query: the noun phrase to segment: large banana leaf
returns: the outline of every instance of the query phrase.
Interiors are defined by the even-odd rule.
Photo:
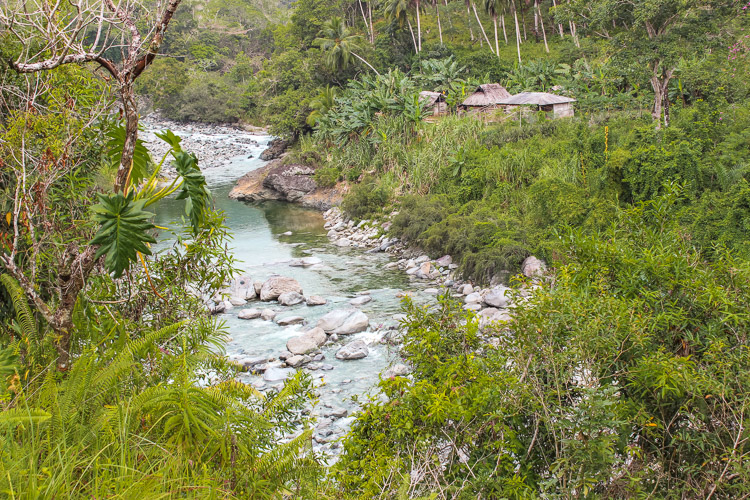
[[[155,239],[148,233],[154,226],[150,221],[153,214],[143,210],[147,199],[135,200],[133,190],[126,195],[121,193],[111,194],[98,194],[99,203],[91,208],[94,213],[94,220],[99,223],[100,227],[91,244],[100,245],[96,259],[106,254],[105,267],[117,278],[121,276],[125,270],[129,268],[130,263],[136,260],[138,252],[148,255],[152,254],[146,243],[155,243]]]

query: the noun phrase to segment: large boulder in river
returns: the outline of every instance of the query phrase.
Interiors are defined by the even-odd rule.
[[[279,193],[288,201],[292,202],[296,201],[306,194],[316,189],[317,184],[313,177],[315,170],[313,167],[297,164],[283,165],[283,164],[271,170],[263,180],[262,185],[266,188],[271,189]]]
[[[267,149],[263,151],[260,155],[260,159],[265,161],[269,161],[277,158],[281,156],[286,150],[288,146],[288,142],[280,138],[275,138],[269,142]]]
[[[229,198],[253,202],[260,202],[270,200],[282,200],[299,203],[305,206],[326,210],[340,203],[346,190],[345,183],[330,187],[319,187],[314,179],[315,167],[301,164],[285,164],[284,159],[277,159],[260,168],[252,170],[239,179],[229,195]]]
[[[317,326],[322,329],[327,333],[342,335],[346,335],[360,332],[366,330],[369,325],[369,317],[360,311],[351,309],[340,309],[329,312],[318,321]]]
[[[304,302],[305,300],[304,296],[299,293],[294,291],[290,291],[279,295],[278,300],[279,304],[286,306],[290,306],[298,304]]]
[[[295,279],[281,276],[275,276],[268,279],[261,288],[260,293],[260,299],[263,301],[268,301],[278,299],[280,295],[289,292],[296,292],[302,295],[302,289],[299,283]]]
[[[326,342],[327,337],[325,331],[320,328],[314,328],[299,336],[289,339],[286,345],[287,349],[292,353],[296,355],[302,355],[316,350]]]
[[[367,346],[363,340],[356,340],[339,349],[335,356],[337,359],[344,360],[352,360],[361,359],[367,357],[369,353]]]

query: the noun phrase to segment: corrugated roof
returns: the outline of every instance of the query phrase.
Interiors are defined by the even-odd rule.
[[[423,102],[428,106],[433,106],[437,102],[445,102],[445,96],[438,92],[426,91],[422,91],[419,95],[419,100]]]
[[[498,104],[507,105],[548,105],[568,103],[577,101],[576,99],[543,92],[523,92],[502,100]]]
[[[478,87],[473,94],[472,94],[465,99],[462,104],[464,106],[486,106],[495,104],[499,104],[501,100],[506,99],[511,97],[511,94],[503,87],[499,84],[483,84]]]

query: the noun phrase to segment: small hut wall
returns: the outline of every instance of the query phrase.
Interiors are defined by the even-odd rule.
[[[557,118],[571,117],[574,116],[574,109],[572,103],[562,103],[560,104],[556,104],[553,106],[554,116]]]

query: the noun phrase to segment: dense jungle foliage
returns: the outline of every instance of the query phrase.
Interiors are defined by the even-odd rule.
[[[23,24],[15,2],[0,3],[0,459],[0,492],[9,498],[737,498],[748,497],[749,326],[750,116],[748,4],[734,0],[458,1],[425,0],[187,1],[160,4],[124,2],[138,20],[128,25],[117,11],[103,24],[128,28],[104,53],[75,60],[76,36],[97,49],[96,22],[66,23],[65,16],[106,11],[107,2],[88,2],[89,11],[57,5],[59,17],[41,14],[40,25]],[[314,164],[318,185],[348,187],[341,207],[354,220],[393,217],[390,233],[434,255],[451,254],[464,277],[483,283],[508,279],[516,291],[513,319],[480,337],[478,320],[446,294],[432,310],[405,303],[403,356],[413,373],[382,381],[357,414],[339,460],[329,467],[312,451],[309,410],[316,400],[311,380],[302,371],[280,390],[261,394],[237,380],[238,367],[224,359],[225,328],[205,310],[202,297],[214,295],[236,272],[226,250],[230,235],[214,206],[197,158],[168,130],[159,136],[171,148],[163,158],[153,158],[124,113],[133,81],[142,114],[150,107],[173,119],[262,125],[295,143],[288,158]],[[484,120],[456,113],[459,103],[481,83],[502,83],[510,92],[551,91],[576,98],[574,118],[554,119],[543,112],[500,114]],[[186,203],[183,226],[157,229],[152,220],[159,200],[171,194]],[[520,263],[532,253],[547,260],[550,274],[534,282],[516,277]],[[444,94],[449,114],[435,121],[418,93],[426,89]],[[148,30],[139,66],[128,66],[127,32]],[[175,4],[165,35],[150,12]],[[58,64],[23,70],[15,62],[32,55]],[[167,162],[178,175],[166,188],[157,182]],[[169,247],[154,246],[159,233],[172,235]]]

